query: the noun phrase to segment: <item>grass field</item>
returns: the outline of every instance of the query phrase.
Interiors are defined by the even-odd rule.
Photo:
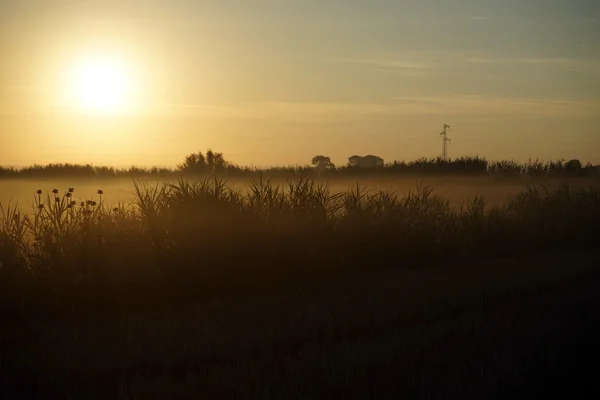
[[[587,363],[598,358],[597,325],[600,253],[595,249],[600,227],[600,190],[594,180],[544,181],[545,189],[528,187],[522,182],[451,178],[414,182],[383,179],[334,181],[330,185],[300,177],[280,187],[268,182],[177,181],[171,186],[115,181],[64,182],[76,191],[50,191],[59,184],[19,180],[12,190],[32,191],[33,208],[25,212],[5,206],[0,217],[0,313],[4,322],[0,337],[0,373],[4,398],[241,398],[532,398],[558,394],[578,397],[595,389]],[[133,185],[132,203],[113,207],[120,199],[111,195]],[[77,203],[89,194],[91,202]]]
[[[243,297],[214,295],[184,306],[136,312],[114,312],[53,320],[42,319],[8,326],[2,331],[11,337],[3,342],[14,358],[4,360],[2,376],[11,385],[4,386],[6,398],[54,398],[67,394],[72,398],[273,398],[504,398],[589,397],[600,392],[594,382],[593,363],[598,355],[597,326],[600,254],[588,253],[546,255],[416,271],[383,271],[287,287]]]

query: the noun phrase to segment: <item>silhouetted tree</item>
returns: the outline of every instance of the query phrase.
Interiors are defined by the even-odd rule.
[[[213,153],[210,149],[207,153],[207,157],[208,156],[208,152],[212,152],[212,164],[210,165],[209,166],[213,172],[218,172],[223,171],[228,167],[229,163],[225,161],[224,157],[222,153],[214,152]]]
[[[206,156],[201,152],[193,153],[186,156],[182,164],[178,165],[178,169],[183,172],[199,173],[206,172],[212,173],[215,172],[221,172],[226,170],[229,164],[226,162],[222,153],[215,152],[210,149],[207,149]]]
[[[348,158],[348,164],[350,167],[361,168],[367,168],[384,167],[384,160],[380,157],[371,155],[362,156],[354,155]]]
[[[565,169],[569,172],[578,172],[581,170],[582,166],[581,161],[577,159],[573,159],[568,161],[564,164]]]
[[[314,165],[317,172],[320,173],[324,172],[327,169],[334,169],[335,167],[333,163],[331,162],[330,157],[322,156],[323,155],[318,155],[314,157],[313,157],[311,163],[312,161],[312,165]]]
[[[196,173],[206,171],[206,160],[201,151],[197,153],[193,153],[186,156],[183,163],[177,166],[180,171],[185,172],[192,172]]]

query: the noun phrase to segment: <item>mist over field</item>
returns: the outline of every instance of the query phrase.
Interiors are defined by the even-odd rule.
[[[452,205],[458,206],[477,196],[483,196],[488,205],[498,205],[504,203],[510,198],[532,185],[554,189],[565,183],[583,187],[597,181],[593,178],[576,178],[524,180],[504,180],[487,177],[426,176],[392,177],[384,176],[352,177],[340,177],[317,179],[316,182],[328,184],[333,194],[356,188],[357,184],[365,190],[378,191],[382,190],[395,192],[402,197],[423,187],[430,187],[435,194],[450,200]],[[98,198],[97,190],[103,190],[107,204],[128,203],[135,201],[136,195],[132,181],[151,186],[159,186],[177,183],[176,179],[154,179],[142,177],[139,178],[105,178],[79,179],[55,178],[38,180],[29,178],[25,179],[0,180],[0,203],[17,202],[26,209],[32,205],[37,189],[49,194],[54,189],[64,192],[71,187],[75,188],[74,199],[81,201]],[[249,183],[261,179],[255,176],[246,178],[223,178],[233,188],[245,191]],[[292,177],[285,178],[275,177],[269,180],[274,185],[285,188]],[[211,177],[189,178],[195,180],[211,179]]]

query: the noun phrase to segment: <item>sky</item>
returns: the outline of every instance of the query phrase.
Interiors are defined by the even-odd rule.
[[[306,164],[317,154],[329,156],[335,164],[345,164],[350,155],[376,154],[388,162],[441,155],[440,133],[444,124],[450,125],[449,157],[480,155],[492,159],[576,159],[600,164],[600,0],[324,0],[52,0],[2,0],[0,8],[0,165],[22,165],[66,162],[102,165],[176,166],[188,153],[210,149],[225,153],[225,158],[238,164],[260,166]],[[116,80],[99,60],[110,60],[119,66]],[[99,99],[108,100],[101,110]]]

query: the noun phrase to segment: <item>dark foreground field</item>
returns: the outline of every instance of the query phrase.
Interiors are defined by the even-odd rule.
[[[600,251],[571,254],[550,254],[418,270],[398,270],[358,273],[312,284],[292,285],[250,296],[209,296],[197,303],[151,311],[108,313],[74,317],[48,318],[2,325],[2,398],[157,398],[458,398],[596,398],[600,388],[594,383],[599,357],[599,325]]]

